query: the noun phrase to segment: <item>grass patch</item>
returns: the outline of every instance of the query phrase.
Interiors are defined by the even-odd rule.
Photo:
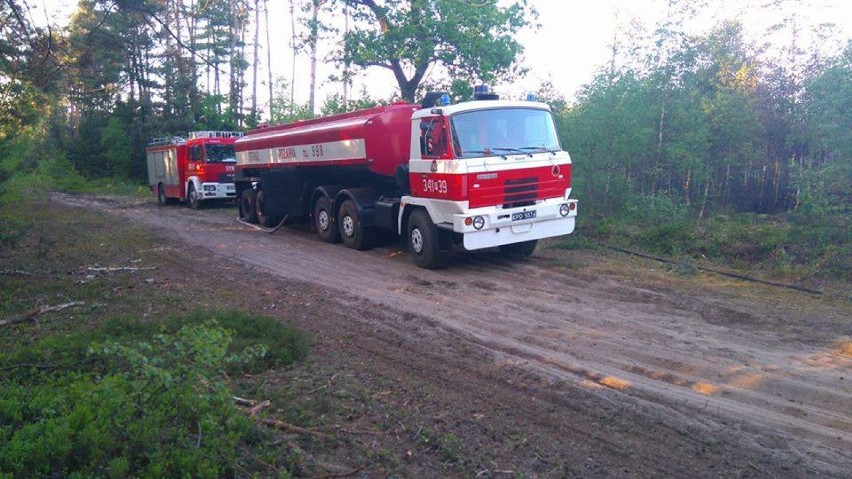
[[[168,249],[139,226],[107,216],[82,211],[75,215],[42,199],[0,204],[0,319],[16,318],[37,307],[80,301],[86,304],[41,316],[37,324],[24,323],[0,329],[0,477],[156,477],[289,476],[294,464],[303,467],[297,452],[280,450],[280,434],[259,426],[234,407],[232,397],[264,380],[243,373],[266,377],[270,369],[280,369],[302,360],[308,352],[308,335],[278,319],[225,308],[236,303],[236,293],[186,276],[183,264],[170,264]],[[116,274],[91,273],[91,266],[144,266],[158,269]],[[268,396],[286,410],[288,403],[279,396]]]
[[[263,434],[251,420],[235,408],[224,372],[229,369],[260,369],[304,356],[304,335],[268,318],[236,313],[212,315],[246,330],[249,324],[261,324],[277,338],[268,342],[256,334],[241,335],[212,319],[199,323],[199,316],[175,317],[159,322],[118,327],[117,322],[109,323],[99,332],[47,337],[34,345],[0,359],[0,469],[16,477],[58,475],[126,477],[131,471],[133,475],[165,477],[218,477],[235,474],[241,466],[240,446],[246,446]],[[299,349],[268,356],[273,347],[281,348],[294,344]],[[141,342],[137,338],[156,329],[161,331]]]

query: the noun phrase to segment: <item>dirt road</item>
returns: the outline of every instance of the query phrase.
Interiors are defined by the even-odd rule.
[[[494,252],[455,254],[448,269],[433,272],[417,269],[394,242],[363,253],[323,243],[303,227],[286,227],[271,235],[237,223],[232,207],[195,211],[179,207],[158,207],[151,201],[55,195],[54,200],[68,206],[97,210],[144,224],[186,243],[191,251],[239,263],[251,271],[320,286],[326,304],[346,314],[356,330],[379,329],[399,342],[414,344],[407,360],[416,370],[419,358],[433,358],[435,351],[416,350],[429,347],[430,338],[449,338],[463,346],[460,351],[442,351],[449,365],[471,350],[507,374],[499,380],[524,382],[514,401],[535,401],[541,390],[561,385],[568,396],[575,390],[602,404],[616,405],[686,436],[695,435],[729,442],[728,450],[747,449],[776,469],[756,465],[749,475],[821,473],[841,477],[852,471],[852,312],[844,299],[825,300],[805,294],[752,285],[749,294],[732,293],[736,288],[717,290],[704,286],[684,287],[655,283],[642,286],[640,278],[631,279],[570,267],[573,252],[541,248],[529,262],[507,262]],[[659,438],[658,455],[678,438]],[[248,289],[245,299],[265,300]],[[394,315],[368,313],[380,309]],[[433,363],[425,369],[441,371]],[[464,391],[453,393],[464,401]]]

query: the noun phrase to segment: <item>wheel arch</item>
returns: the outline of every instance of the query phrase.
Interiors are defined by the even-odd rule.
[[[202,191],[201,187],[201,183],[198,177],[194,176],[187,178],[185,189],[184,199],[188,199],[190,184],[194,187],[196,192],[200,192]],[[200,195],[199,200],[203,199]]]
[[[336,215],[337,211],[335,204],[338,193],[343,187],[335,185],[323,185],[315,188],[311,194],[310,202],[308,211],[312,214],[318,200],[322,197],[327,198],[332,206],[334,215]]]
[[[339,214],[340,206],[347,200],[351,200],[357,209],[362,227],[371,227],[375,226],[375,205],[379,198],[378,191],[368,187],[351,188],[342,189],[337,192],[336,197],[332,204],[335,217]]]

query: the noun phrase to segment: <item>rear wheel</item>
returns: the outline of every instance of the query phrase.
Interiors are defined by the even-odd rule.
[[[190,207],[197,210],[201,207],[201,202],[200,197],[194,186],[194,184],[190,183],[187,195],[187,202]]]
[[[250,223],[257,223],[258,221],[256,206],[256,199],[257,191],[253,189],[247,189],[242,191],[239,202],[240,216],[246,221]]]
[[[532,240],[523,242],[504,245],[499,246],[502,255],[515,258],[526,258],[532,255],[537,245],[538,240]]]
[[[419,267],[426,269],[437,269],[445,267],[449,258],[449,252],[445,251],[441,251],[439,238],[440,232],[427,213],[425,209],[418,209],[410,215],[407,229],[408,235],[408,245],[415,263]]]
[[[278,217],[264,213],[267,207],[265,204],[265,196],[262,189],[256,192],[255,208],[257,221],[263,226],[269,228],[276,226],[280,220]]]
[[[356,206],[352,200],[345,200],[341,206],[338,215],[339,234],[343,242],[347,247],[358,250],[364,250],[372,248],[375,242],[375,228],[363,227],[361,223],[361,219]]]
[[[167,197],[166,197],[164,185],[160,182],[158,185],[158,204],[162,206],[169,204],[169,201]]]
[[[340,241],[340,236],[334,221],[334,216],[329,199],[322,195],[317,201],[315,205],[313,215],[314,219],[314,223],[318,237],[322,240],[329,243],[336,243]]]

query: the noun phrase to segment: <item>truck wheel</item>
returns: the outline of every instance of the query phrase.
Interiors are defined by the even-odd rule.
[[[195,189],[194,184],[190,183],[187,195],[187,202],[189,206],[193,209],[198,210],[201,206],[201,201],[198,193]]]
[[[357,207],[352,200],[345,200],[341,206],[338,215],[338,220],[339,234],[343,242],[347,247],[358,250],[364,250],[372,248],[375,242],[375,229],[362,226]]]
[[[157,195],[158,203],[161,207],[162,206],[169,204],[169,201],[167,197],[166,197],[164,185],[160,182],[158,185],[158,197]]]
[[[408,245],[413,257],[415,264],[419,267],[426,269],[437,269],[445,267],[449,258],[449,253],[445,251],[441,251],[439,245],[439,232],[438,228],[431,220],[425,209],[418,209],[411,214],[408,223]]]
[[[276,226],[280,220],[274,216],[265,214],[264,210],[265,208],[263,190],[257,190],[255,201],[255,214],[258,222],[263,226],[269,228]]]
[[[250,223],[257,223],[258,221],[257,212],[255,207],[257,190],[252,189],[247,189],[242,191],[239,204],[240,208],[240,216],[246,221]]]
[[[526,258],[532,255],[537,245],[538,240],[532,240],[523,242],[504,245],[499,246],[501,253],[505,256],[515,258]]]
[[[334,217],[330,202],[327,197],[321,196],[317,201],[314,208],[314,223],[318,237],[322,240],[329,243],[336,243],[340,241],[340,235],[334,223]]]

